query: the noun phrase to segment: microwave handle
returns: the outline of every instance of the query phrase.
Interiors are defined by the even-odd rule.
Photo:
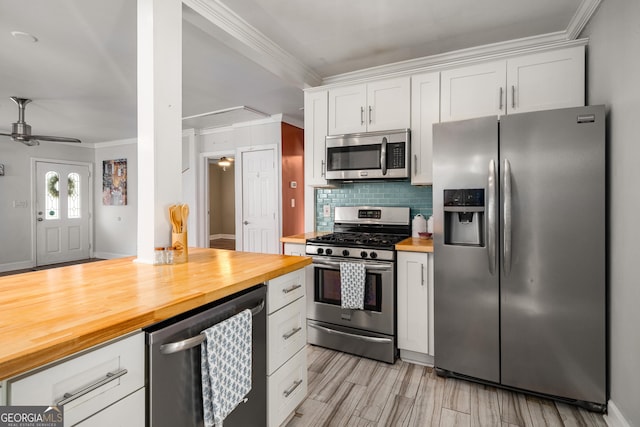
[[[387,154],[387,137],[383,137],[381,145],[381,156],[380,158],[382,175],[386,175],[387,173],[387,164],[386,160]]]

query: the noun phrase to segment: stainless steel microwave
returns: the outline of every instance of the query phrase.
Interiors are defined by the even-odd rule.
[[[326,137],[326,180],[387,179],[404,179],[410,177],[410,129],[329,136]]]

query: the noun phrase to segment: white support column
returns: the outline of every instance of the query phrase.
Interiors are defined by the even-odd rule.
[[[138,0],[137,84],[138,96],[138,211],[137,262],[152,263],[154,247],[170,245],[171,229],[168,213],[168,205],[180,202],[182,197],[181,168],[182,142],[182,0]]]

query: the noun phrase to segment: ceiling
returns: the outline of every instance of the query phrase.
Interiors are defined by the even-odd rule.
[[[552,33],[564,34],[586,8],[585,4],[600,0],[483,0],[349,0],[183,0],[183,116],[200,116],[204,113],[229,109],[233,113],[185,120],[185,126],[217,126],[254,117],[281,113],[295,121],[302,122],[303,88],[320,84],[326,78],[366,68],[492,43]],[[17,107],[8,99],[11,95],[33,99],[24,116],[35,134],[77,137],[88,143],[134,138],[136,133],[136,0],[0,0],[0,132],[8,132],[17,117]],[[37,43],[13,36],[12,31],[26,32],[38,38]],[[9,138],[0,137],[2,143],[10,142]]]

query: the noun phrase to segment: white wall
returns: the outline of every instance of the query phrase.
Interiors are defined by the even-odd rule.
[[[29,147],[12,141],[8,138],[0,137],[0,163],[4,164],[5,170],[5,175],[0,177],[0,271],[28,268],[35,266],[35,259],[32,259],[32,222],[34,218],[35,200],[31,195],[32,184],[31,158],[75,161],[93,163],[93,149],[87,146],[42,142],[40,146]],[[24,207],[14,207],[14,202],[20,202],[16,205]]]
[[[138,182],[137,157],[137,146],[136,139],[97,144],[95,149],[94,190],[95,197],[94,218],[94,230],[95,242],[94,255],[98,258],[114,258],[137,255],[137,247]],[[127,158],[127,206],[105,206],[102,202],[102,168],[104,160]]]
[[[640,168],[638,164],[640,149],[638,121],[640,113],[640,2],[636,0],[616,0],[603,2],[582,35],[590,38],[587,54],[587,77],[588,85],[587,98],[589,105],[606,104],[608,108],[609,224],[610,347],[610,392],[609,419],[622,416],[630,426],[640,426],[640,333],[637,328],[640,323],[640,280],[638,276],[638,243],[640,239],[640,228],[637,224],[640,210]]]

